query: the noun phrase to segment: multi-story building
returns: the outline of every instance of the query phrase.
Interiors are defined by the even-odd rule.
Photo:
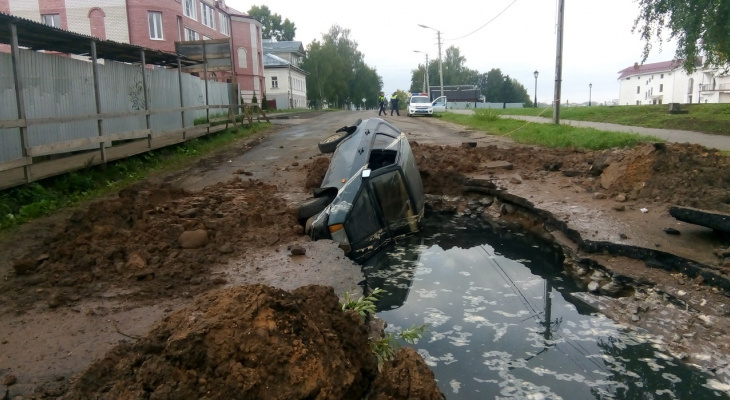
[[[637,63],[632,66],[619,71],[619,105],[634,105],[680,103],[730,103],[730,76],[724,72],[724,68],[714,68],[704,67],[701,59],[697,59],[696,64],[697,70],[691,74],[687,74],[683,69],[681,60],[669,61],[645,64],[641,65]]]
[[[231,38],[233,73],[244,101],[249,102],[255,93],[259,99],[266,89],[263,64],[263,53],[261,35],[261,23],[253,18],[226,5],[225,0],[10,0],[0,0],[0,11],[77,33],[168,52],[175,52],[175,42],[180,41]],[[232,80],[230,74],[219,74],[215,79]]]
[[[263,46],[264,52],[264,68],[265,72],[267,100],[275,100],[277,109],[307,108],[306,77],[307,73],[301,69],[300,64],[305,53],[301,42],[295,41],[276,42],[269,40],[264,40]]]

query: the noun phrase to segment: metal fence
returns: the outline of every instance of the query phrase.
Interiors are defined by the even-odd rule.
[[[225,113],[236,104],[236,89],[229,83],[208,81],[171,69],[156,67],[151,69],[129,64],[108,61],[99,63],[95,77],[92,62],[54,54],[20,50],[17,62],[20,93],[16,93],[11,54],[0,52],[0,188],[5,188],[92,165],[130,156],[220,130],[207,124],[194,125],[194,120],[210,113]],[[25,119],[19,118],[18,98],[22,99]]]

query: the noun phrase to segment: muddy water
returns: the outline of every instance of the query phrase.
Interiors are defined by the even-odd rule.
[[[364,267],[369,288],[380,287],[388,291],[378,304],[379,316],[389,323],[388,331],[396,332],[414,325],[429,324],[428,333],[414,346],[434,371],[442,391],[451,399],[729,399],[721,384],[705,374],[657,350],[652,336],[620,326],[570,295],[578,289],[560,275],[562,258],[550,245],[532,243],[524,236],[508,232],[494,232],[472,220],[455,220],[432,217],[426,223],[421,235],[408,238],[368,261]]]

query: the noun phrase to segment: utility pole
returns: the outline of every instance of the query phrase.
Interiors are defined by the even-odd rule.
[[[439,97],[444,96],[443,77],[442,66],[441,45],[441,32],[437,30],[438,44],[439,68],[440,86],[440,92]]]
[[[564,0],[559,0],[558,17],[557,37],[556,60],[555,81],[555,85],[553,107],[554,105],[553,114],[553,121],[555,124],[559,124],[560,114],[561,90],[562,72],[563,33],[564,9]]]

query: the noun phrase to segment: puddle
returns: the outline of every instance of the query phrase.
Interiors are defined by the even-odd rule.
[[[492,231],[475,220],[453,219],[437,216],[428,218],[420,235],[407,238],[369,260],[363,267],[369,288],[379,287],[387,291],[378,304],[378,316],[388,322],[388,331],[394,332],[414,325],[429,324],[427,332],[415,347],[435,373],[441,389],[449,399],[688,399],[730,399],[725,386],[708,375],[688,366],[657,349],[659,340],[649,335],[620,326],[571,295],[578,290],[570,281],[561,277],[562,257],[551,245],[534,243],[521,234]]]

